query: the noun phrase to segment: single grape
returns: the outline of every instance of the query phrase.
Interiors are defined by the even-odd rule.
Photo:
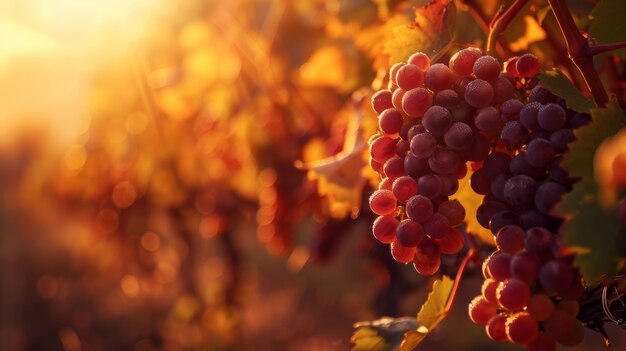
[[[478,296],[473,299],[469,305],[468,312],[471,320],[476,324],[484,326],[488,323],[490,319],[496,315],[497,311],[497,305],[493,304],[488,301],[482,296]]]
[[[369,199],[370,208],[371,208],[373,212],[380,216],[392,214],[396,212],[397,201],[392,191],[386,190],[375,190]]]
[[[470,161],[481,161],[487,158],[489,154],[491,146],[489,141],[486,137],[479,133],[474,133],[472,143],[468,149],[466,154],[466,158]]]
[[[459,51],[453,55],[450,59],[449,63],[449,67],[460,76],[468,76],[472,73],[474,64],[478,58],[479,58],[483,55],[482,51],[476,48],[466,48]]]
[[[441,260],[439,256],[438,256],[431,260],[418,259],[418,254],[419,250],[417,250],[413,260],[413,265],[415,270],[421,275],[425,276],[429,276],[434,274],[438,271],[441,264]]]
[[[520,225],[519,216],[518,214],[512,211],[504,211],[494,214],[489,223],[489,228],[491,232],[495,235],[501,228],[507,225]]]
[[[406,64],[404,63],[400,63],[402,62],[392,65],[389,71],[389,75],[390,83],[394,83],[395,84],[397,83],[396,79],[398,70]]]
[[[538,122],[541,127],[545,130],[550,131],[555,131],[560,129],[564,127],[567,120],[565,111],[562,107],[555,103],[549,103],[540,108],[538,115]]]
[[[563,344],[568,343],[568,341],[576,336],[577,329],[580,324],[576,319],[569,314],[563,311],[559,310],[555,310],[551,317],[544,323],[544,328],[547,334],[556,340],[558,343]]]
[[[380,129],[384,134],[389,136],[395,138],[399,133],[403,123],[403,117],[401,113],[397,110],[393,108],[389,108],[391,109],[384,110],[380,115],[378,120]]]
[[[416,157],[423,158],[427,158],[431,156],[435,150],[437,145],[437,140],[429,133],[425,132],[420,134],[415,135],[411,140],[411,150]]]
[[[554,242],[554,235],[549,231],[543,228],[535,227],[527,230],[525,244],[525,249],[529,252],[539,256],[540,258],[550,254],[550,251]]]
[[[545,214],[549,214],[551,209],[559,202],[562,196],[567,192],[565,188],[558,183],[554,182],[545,182],[538,187],[534,200],[535,206],[540,212]]]
[[[511,175],[507,173],[503,173],[498,175],[493,180],[491,186],[491,193],[497,200],[501,201],[505,201],[504,194],[504,188],[506,183],[511,176]]]
[[[428,68],[424,75],[424,86],[435,92],[441,91],[452,87],[454,83],[455,79],[453,72],[445,65],[440,63],[436,63]]]
[[[463,249],[465,243],[465,239],[462,233],[458,229],[450,227],[448,234],[443,237],[436,240],[440,247],[442,254],[455,254],[459,252]]]
[[[471,76],[460,76],[460,77],[456,79],[453,89],[456,91],[460,98],[464,98],[465,91],[466,87],[469,83],[475,79]]]
[[[426,130],[421,123],[417,123],[410,128],[407,133],[407,139],[405,140],[411,141],[413,137],[414,137],[419,134],[425,133],[427,131]]]
[[[499,76],[492,84],[494,92],[494,102],[497,104],[502,104],[511,98],[515,93],[515,88],[509,79],[504,76]],[[517,117],[517,115],[514,116]]]
[[[550,144],[550,142],[543,138],[539,138],[533,140],[528,143],[527,148],[527,157],[529,164],[535,167],[542,168],[547,166],[551,162],[555,155],[554,150]]]
[[[409,138],[409,132],[411,128],[417,125],[420,125],[418,121],[416,120],[411,120],[406,122],[405,122],[402,127],[399,134],[402,139],[406,141],[410,142],[411,138]]]
[[[403,139],[399,139],[396,145],[396,153],[399,157],[404,158],[407,153],[410,149],[410,143]]]
[[[410,90],[403,94],[401,102],[402,109],[404,110],[407,115],[417,118],[422,117],[429,107],[430,108],[432,106],[433,98],[432,93],[426,89],[419,87]]]
[[[424,175],[428,174],[432,172],[428,164],[428,160],[419,158],[410,151],[408,151],[404,159],[404,164],[405,170],[407,174],[414,178],[418,178]]]
[[[405,94],[406,94],[406,91],[402,89],[398,88],[393,91],[392,96],[392,103],[393,107],[400,111],[404,111],[402,102]]]
[[[506,123],[501,132],[500,136],[507,148],[512,149],[518,149],[522,147],[527,141],[529,137],[529,132],[520,122],[516,121],[513,121]]]
[[[393,139],[388,137],[379,137],[373,141],[370,145],[370,157],[377,162],[385,164],[383,163],[396,154],[396,145]]]
[[[580,305],[578,301],[574,299],[563,299],[558,302],[556,309],[564,311],[574,317],[575,317],[579,314],[580,310]]]
[[[438,174],[445,175],[454,174],[458,168],[461,161],[458,153],[453,150],[443,147],[437,147],[433,153],[430,157],[428,161],[431,169]]]
[[[500,306],[512,312],[520,311],[529,303],[531,295],[530,289],[526,283],[516,278],[513,278],[500,282],[496,291],[496,295]]]
[[[370,158],[369,163],[371,168],[376,172],[380,174],[383,172],[383,164],[382,164],[379,162],[375,161],[375,160]]]
[[[492,106],[488,106],[478,110],[474,118],[474,124],[478,130],[483,132],[490,133],[499,131],[502,127],[503,123],[496,108]]]
[[[525,77],[532,77],[536,75],[539,71],[540,65],[539,61],[535,55],[527,53],[518,58],[515,65],[516,69],[520,76]]]
[[[399,202],[404,203],[417,194],[418,185],[415,179],[409,176],[401,176],[396,179],[392,184],[391,189],[394,195]]]
[[[494,91],[492,85],[488,82],[484,80],[480,79],[475,79],[467,84],[464,93],[464,99],[472,106],[476,108],[481,108],[490,105],[493,100],[494,96]]]
[[[372,107],[375,112],[379,114],[385,110],[393,107],[392,100],[392,91],[383,89],[385,90],[380,90],[375,93],[372,97],[371,102]]]
[[[506,333],[510,341],[517,344],[524,345],[528,344],[536,338],[539,332],[539,327],[536,321],[526,312],[519,312],[519,313],[512,315],[507,319],[506,326]]]
[[[529,95],[529,102],[538,102],[544,104],[553,103],[557,101],[557,97],[548,90],[537,84],[531,91]]]
[[[510,267],[511,255],[504,252],[496,251],[487,258],[488,262],[487,264],[489,272],[492,278],[498,281],[503,281],[511,277]]]
[[[434,213],[434,208],[433,204],[431,200],[425,196],[421,195],[417,195],[412,197],[407,201],[405,209],[406,213],[409,218],[418,222],[422,223],[429,219]]]
[[[465,218],[466,213],[465,209],[461,203],[457,200],[449,200],[440,204],[437,212],[447,218],[451,227],[455,227],[461,224]]]
[[[374,237],[382,243],[388,244],[394,241],[396,236],[396,229],[399,223],[395,217],[389,216],[378,216],[374,221],[372,226],[372,230]]]
[[[410,219],[406,219],[400,222],[396,230],[396,238],[398,242],[404,246],[409,247],[416,247],[419,243],[424,237],[424,229],[420,223]]]
[[[470,185],[473,191],[479,194],[484,195],[490,193],[491,189],[491,180],[485,174],[484,169],[480,169],[473,173],[470,178]]]
[[[476,77],[491,83],[495,81],[500,75],[501,67],[499,61],[495,58],[491,56],[486,55],[478,58],[475,62],[473,66],[473,72]]]
[[[430,58],[425,53],[421,52],[418,52],[413,54],[408,58],[407,63],[410,64],[414,65],[424,72],[430,67]]]
[[[539,274],[539,270],[541,266],[541,262],[538,256],[532,253],[525,251],[521,251],[513,255],[510,262],[510,267],[511,275],[515,278],[525,282],[530,285],[534,284]]]
[[[504,196],[507,203],[513,207],[526,205],[533,202],[537,185],[534,179],[526,175],[517,175],[510,178],[506,183],[504,187]]]
[[[567,289],[571,284],[574,278],[574,272],[572,266],[555,259],[544,264],[541,268],[539,274],[539,279],[542,286],[547,289],[558,292]]]
[[[489,228],[489,223],[495,214],[501,212],[506,211],[509,209],[507,205],[501,202],[495,201],[484,201],[478,208],[476,213],[476,217],[479,224],[485,228]]]
[[[569,149],[568,144],[569,143],[576,140],[575,136],[572,129],[561,129],[552,133],[549,140],[551,145],[555,151],[561,153],[565,152]]]
[[[447,146],[454,150],[463,150],[468,148],[471,144],[473,140],[473,132],[470,126],[464,123],[460,122],[455,122],[445,134],[444,136],[444,140]]]
[[[513,225],[506,225],[499,230],[496,236],[496,243],[497,247],[500,251],[505,252],[510,254],[514,254],[524,249],[524,242],[526,233],[521,227]]]
[[[534,319],[542,322],[548,320],[551,316],[555,309],[555,305],[553,301],[545,294],[538,293],[533,295],[532,294],[527,310]]]
[[[514,98],[504,101],[500,106],[500,112],[504,114],[511,115],[519,115],[520,112],[524,105],[520,100]],[[516,120],[519,118],[513,118]]]
[[[446,89],[439,92],[435,95],[434,104],[445,108],[452,112],[458,105],[460,101],[460,98],[456,91],[452,89]]]
[[[453,122],[464,122],[470,124],[473,120],[476,109],[463,100],[461,100],[455,108],[451,110]]]
[[[430,218],[423,223],[423,228],[425,233],[429,236],[434,239],[440,239],[444,237],[448,234],[450,226],[448,219],[444,216],[439,213],[434,213]]]
[[[397,262],[405,263],[406,264],[412,262],[416,251],[416,247],[407,247],[401,244],[396,240],[390,243],[390,248],[392,256]]]
[[[521,124],[525,127],[530,130],[536,130],[541,128],[538,121],[538,114],[543,105],[538,102],[530,102],[522,107],[519,113],[519,119]]]
[[[391,179],[392,183],[396,179],[407,174],[404,167],[404,160],[396,155],[387,160],[384,164],[383,169],[385,175]]]
[[[506,324],[507,319],[506,315],[501,314],[497,314],[491,318],[488,322],[486,326],[486,330],[487,336],[491,339],[495,341],[503,341],[507,340],[506,328],[505,324]]]
[[[442,188],[441,195],[445,197],[451,196],[457,192],[459,188],[459,182],[457,178],[453,175],[440,175],[439,177],[442,183]]]
[[[481,288],[481,292],[485,299],[492,303],[496,304],[498,303],[496,291],[498,287],[499,283],[499,281],[490,278],[486,278]]]
[[[423,126],[425,127],[427,131],[435,136],[441,136],[449,129],[452,124],[452,116],[448,110],[440,106],[434,105],[427,109],[422,119]]]
[[[426,174],[418,179],[418,193],[427,197],[433,199],[437,197],[441,194],[442,188],[442,183],[439,177],[435,175],[431,174]]]
[[[404,90],[407,91],[421,86],[424,80],[424,73],[421,69],[414,65],[410,64],[406,64],[398,70],[396,77],[396,82],[399,87]]]

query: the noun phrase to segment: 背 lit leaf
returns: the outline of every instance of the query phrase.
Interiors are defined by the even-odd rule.
[[[594,103],[580,92],[566,76],[559,69],[554,69],[547,71],[545,71],[539,74],[541,85],[557,96],[562,98],[565,100],[567,107],[577,112],[588,113],[591,108],[595,107]]]
[[[564,168],[569,170],[570,176],[581,179],[574,185],[574,189],[563,197],[557,210],[566,218],[563,228],[565,242],[577,251],[576,263],[586,281],[590,283],[603,278],[610,279],[617,273],[617,258],[626,256],[626,232],[619,224],[613,208],[604,206],[602,202],[602,189],[595,176],[593,167],[596,152],[605,139],[614,135],[622,128],[626,127],[626,117],[617,103],[611,102],[607,108],[595,108],[591,110],[594,123],[575,131],[577,141],[570,144],[570,150],[564,157],[562,164]]]
[[[435,0],[425,6],[415,8],[415,20],[410,26],[398,26],[393,28],[393,39],[386,43],[385,48],[385,53],[389,55],[391,64],[404,61],[412,54],[419,51],[426,53],[432,58],[437,56],[448,46],[452,39],[456,14],[456,8],[453,0]]]
[[[299,167],[308,171],[307,175],[309,179],[317,181],[317,189],[319,194],[327,199],[331,215],[336,218],[342,218],[350,214],[354,217],[358,214],[361,201],[361,193],[368,180],[365,174],[369,166],[366,161],[367,141],[365,136],[374,133],[362,111],[358,107],[350,111],[353,119],[350,120],[341,152],[329,157],[299,165]]]
[[[432,290],[429,294],[427,300],[422,306],[417,316],[417,321],[420,326],[415,330],[408,331],[405,335],[405,337],[400,346],[399,351],[412,351],[418,344],[422,342],[429,332],[437,326],[447,316],[444,311],[452,290],[455,281],[449,277],[444,275],[441,279],[434,282]]]
[[[411,330],[415,330],[419,325],[415,318],[409,317],[392,318],[390,317],[383,317],[377,320],[360,322],[354,324],[355,330],[351,338],[353,345],[352,351],[384,351],[397,350],[404,337],[404,333]]]
[[[457,200],[464,206],[466,213],[465,219],[466,225],[466,229],[469,234],[473,235],[485,243],[490,245],[495,246],[495,241],[494,236],[489,229],[483,227],[477,220],[476,215],[478,207],[481,205],[484,196],[476,193],[472,189],[470,185],[470,180],[472,172],[470,171],[464,178],[459,180],[459,188],[452,198]]]
[[[626,23],[623,21],[626,14],[626,2],[622,0],[601,0],[593,9],[590,15],[592,19],[589,29],[589,34],[600,44],[606,44],[616,42],[620,42],[626,40]],[[626,58],[626,49],[621,49],[613,53],[622,58]]]

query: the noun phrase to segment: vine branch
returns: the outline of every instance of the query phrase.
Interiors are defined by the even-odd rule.
[[[487,40],[487,53],[491,55],[494,51],[497,39],[501,33],[505,31],[513,19],[519,12],[524,6],[528,0],[515,0],[515,2],[506,10],[503,13],[502,10],[498,11],[490,24],[490,31]]]
[[[569,56],[581,73],[587,86],[591,92],[597,105],[604,108],[609,100],[608,95],[601,81],[593,62],[593,55],[588,54],[589,46],[588,41],[580,32],[564,0],[548,0],[552,10],[564,36],[567,46]]]
[[[458,292],[458,288],[464,272],[469,262],[477,258],[480,252],[479,248],[471,234],[468,234],[468,238],[470,246],[469,250],[461,262],[459,266],[451,292],[445,307],[443,311],[443,315],[448,315],[452,308],[456,299]]]
[[[626,41],[621,41],[623,42],[619,42],[606,44],[590,45],[585,48],[585,54],[588,56],[593,56],[615,50],[626,48]]]

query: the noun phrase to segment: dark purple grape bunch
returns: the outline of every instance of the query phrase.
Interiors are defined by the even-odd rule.
[[[498,341],[507,341],[526,346],[530,351],[549,350],[556,350],[556,343],[566,346],[575,346],[581,342],[584,334],[582,325],[576,318],[580,308],[577,298],[583,294],[584,288],[580,275],[573,265],[573,255],[564,254],[552,232],[540,227],[536,227],[526,230],[514,225],[506,225],[500,229],[496,237],[497,249],[483,262],[483,274],[485,278],[481,293],[469,304],[469,315],[473,322],[486,328],[487,335],[492,339]]]

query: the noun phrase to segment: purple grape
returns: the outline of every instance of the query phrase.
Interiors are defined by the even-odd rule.
[[[564,127],[567,120],[565,111],[562,107],[554,103],[550,103],[545,105],[539,110],[538,117],[538,122],[541,127],[545,130],[550,131],[555,131],[560,129]]]
[[[535,195],[535,206],[540,212],[545,214],[549,214],[551,209],[559,202],[561,198],[567,191],[563,186],[558,183],[554,182],[547,182],[539,186]]]
[[[427,197],[433,199],[440,195],[442,190],[442,183],[439,177],[432,174],[428,174],[423,176],[418,179],[418,193]]]
[[[437,147],[431,156],[428,160],[430,168],[435,172],[439,174],[453,174],[458,168],[461,161],[458,153],[453,150],[443,147]]]
[[[507,205],[501,202],[497,201],[485,201],[478,207],[476,216],[478,221],[480,225],[486,228],[489,228],[489,223],[491,219],[495,214],[503,211],[507,211],[509,209]]]
[[[470,126],[461,122],[457,122],[453,123],[449,130],[444,134],[444,140],[447,146],[455,150],[460,150],[467,149],[471,145],[473,138],[473,132]]]
[[[543,138],[539,138],[533,140],[528,143],[527,148],[527,159],[529,164],[535,167],[542,168],[546,167],[552,160],[554,158],[555,154],[554,150],[549,141]]]
[[[438,63],[429,67],[424,76],[424,85],[432,91],[436,92],[451,88],[453,86],[455,79],[453,72],[445,65],[440,63]]]
[[[507,203],[512,206],[515,207],[526,205],[533,202],[537,185],[534,179],[526,175],[517,175],[510,178],[506,183],[504,187],[504,196]]]
[[[491,192],[493,196],[497,199],[501,201],[505,201],[504,191],[505,185],[507,181],[511,176],[510,174],[505,173],[501,173],[495,177],[491,184]]]
[[[475,62],[473,66],[473,72],[476,77],[491,83],[495,81],[500,75],[501,67],[499,61],[495,58],[491,56],[483,56],[478,58]]]
[[[569,143],[576,140],[574,133],[571,129],[561,129],[552,133],[550,137],[550,143],[554,149],[556,151],[560,153],[566,152],[569,149],[568,144]]]
[[[474,119],[474,124],[478,130],[489,133],[499,131],[502,127],[503,123],[501,120],[497,109],[491,106],[490,106],[479,109],[476,113]]]
[[[486,177],[490,179],[493,179],[499,174],[508,172],[511,159],[510,155],[500,152],[494,152],[485,159],[483,166],[483,171]]]
[[[417,195],[412,197],[407,201],[405,209],[407,216],[411,219],[418,222],[422,223],[429,219],[433,215],[434,211],[434,207],[431,200],[425,196],[421,195]]]
[[[536,130],[540,128],[538,121],[538,115],[539,111],[543,105],[538,102],[530,102],[522,107],[519,113],[519,119],[523,126],[530,130]]]
[[[507,225],[515,225],[519,226],[519,218],[518,214],[512,211],[503,211],[495,214],[491,219],[489,224],[489,228],[495,236],[499,230],[503,227]]]
[[[422,123],[428,132],[438,137],[443,135],[450,127],[452,123],[452,117],[450,111],[440,106],[434,106],[430,107],[424,114],[422,119]]]
[[[437,145],[436,139],[430,134],[425,132],[420,134],[415,135],[411,140],[410,149],[413,154],[419,158],[427,158],[431,156],[435,150]]]
[[[404,159],[404,167],[407,174],[414,178],[418,178],[432,172],[428,164],[428,159],[421,159],[415,156],[410,150],[406,155]]]
[[[501,132],[501,138],[505,145],[510,149],[517,149],[522,147],[527,141],[529,137],[528,131],[520,122],[516,121],[506,123]]]
[[[396,230],[396,238],[398,242],[404,246],[409,247],[416,247],[421,241],[425,235],[422,225],[418,222],[411,219],[406,219],[400,222]]]
[[[472,106],[476,108],[480,108],[485,107],[491,104],[493,100],[494,96],[494,91],[492,85],[488,82],[484,80],[480,79],[475,79],[467,84],[464,94],[464,99]]]
[[[456,108],[460,101],[460,98],[456,91],[452,89],[446,89],[441,91],[436,94],[434,104],[441,106],[451,111],[452,111]]]
[[[511,173],[516,175],[520,174],[524,174],[536,179],[540,177],[543,173],[543,169],[532,166],[528,163],[527,156],[526,152],[521,152],[515,156],[511,161],[509,168]]]

